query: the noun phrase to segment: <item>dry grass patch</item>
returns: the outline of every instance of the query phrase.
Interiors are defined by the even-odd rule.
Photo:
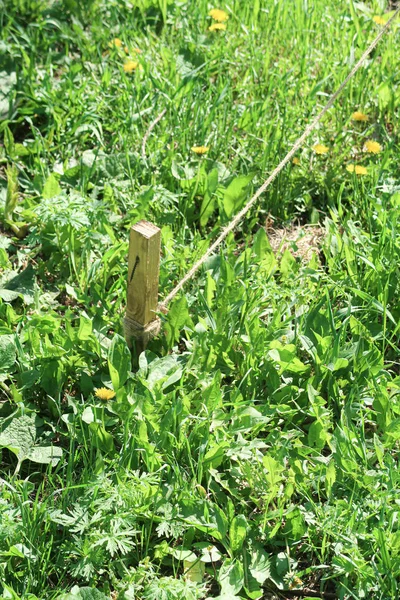
[[[275,254],[282,254],[288,249],[295,258],[299,258],[302,262],[306,263],[310,261],[314,253],[319,256],[323,239],[325,235],[325,230],[318,225],[295,225],[293,224],[288,227],[277,229],[267,226],[266,229],[271,247]]]

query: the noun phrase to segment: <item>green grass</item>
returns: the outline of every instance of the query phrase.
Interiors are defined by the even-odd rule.
[[[211,3],[200,0],[77,1],[5,0],[0,4],[0,282],[0,594],[3,599],[169,600],[286,598],[294,590],[342,599],[397,599],[400,574],[400,531],[398,525],[400,410],[400,165],[399,21],[359,71],[298,156],[300,163],[287,166],[241,225],[162,316],[163,332],[132,365],[123,336],[129,226],[143,217],[162,228],[160,299],[164,298],[273,169],[342,81],[381,27],[372,20],[394,8],[382,0],[358,3],[351,0],[231,1],[219,6],[229,13],[226,31],[209,32]],[[277,230],[292,223],[318,223],[326,231],[320,256],[303,263],[288,250],[281,256],[273,254],[264,228],[267,217]],[[116,398],[104,403],[94,394],[100,386],[116,390]],[[377,156],[362,151],[366,140],[377,140],[383,149]],[[365,177],[347,172],[350,163],[368,168]],[[138,61],[138,69],[126,74],[122,66],[129,59]],[[148,138],[143,156],[142,144],[150,125],[165,110]],[[312,148],[317,142],[329,147],[327,155],[317,155]],[[199,144],[210,148],[199,158],[190,149]],[[350,118],[356,110],[369,115],[365,123]],[[195,563],[200,582],[187,570]]]

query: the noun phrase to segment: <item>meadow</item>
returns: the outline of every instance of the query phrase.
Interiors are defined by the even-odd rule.
[[[399,492],[400,392],[400,21],[399,17],[307,142],[238,227],[161,316],[163,332],[133,361],[124,337],[129,229],[143,218],[161,227],[160,300],[164,299],[290,149],[394,11],[396,3],[383,0],[229,0],[217,5],[205,0],[0,0],[0,598],[6,600],[240,600],[308,598],[385,600],[399,598],[400,568]],[[298,238],[276,244],[294,227]],[[306,233],[315,231],[316,245],[308,245]]]

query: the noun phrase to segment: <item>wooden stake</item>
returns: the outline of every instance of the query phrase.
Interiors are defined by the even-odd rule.
[[[125,336],[128,344],[131,348],[135,339],[138,353],[142,352],[146,347],[150,339],[157,335],[160,329],[160,321],[155,312],[158,304],[159,265],[160,253],[161,232],[159,228],[143,219],[132,227],[130,233],[128,268],[127,308],[124,323]]]

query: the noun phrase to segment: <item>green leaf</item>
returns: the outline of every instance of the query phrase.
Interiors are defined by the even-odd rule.
[[[13,214],[16,208],[18,201],[18,171],[15,165],[7,167],[6,173],[7,179],[7,192],[5,205],[4,210],[4,216],[6,220],[12,220]]]
[[[280,267],[280,271],[283,276],[286,277],[290,276],[298,270],[299,266],[295,258],[288,248],[283,253],[281,260]]]
[[[316,421],[311,424],[309,429],[308,436],[308,444],[317,448],[322,449],[325,445],[328,438],[328,433],[325,428],[321,421]]]
[[[221,586],[221,596],[237,594],[242,588],[244,583],[243,570],[242,564],[237,559],[226,559],[219,570],[218,579]]]
[[[113,338],[108,354],[108,363],[112,384],[115,391],[118,391],[125,383],[128,377],[129,372],[131,368],[131,354],[124,338],[117,334]]]
[[[3,285],[3,289],[8,290],[15,292],[18,296],[22,295],[25,303],[29,304],[33,302],[34,291],[35,285],[35,272],[31,265],[29,265],[17,275],[14,276],[10,279]]]
[[[74,586],[69,593],[57,596],[57,600],[109,600],[109,596],[107,596],[98,590],[94,588],[85,587],[79,588],[78,586]]]
[[[93,441],[96,447],[104,452],[108,453],[112,453],[114,450],[114,443],[113,436],[107,432],[105,428],[99,423],[93,422],[89,424],[89,428],[93,435]]]
[[[167,342],[170,347],[180,338],[180,332],[184,325],[191,323],[186,297],[184,295],[173,303],[168,313],[167,318],[166,327],[165,325]]]
[[[78,339],[82,341],[89,340],[92,334],[92,319],[89,318],[82,315],[81,317],[80,315],[78,334]]]
[[[56,465],[62,457],[63,452],[61,448],[53,446],[36,446],[30,450],[27,457],[31,461],[42,464],[49,464]]]
[[[20,458],[21,462],[29,453],[30,449],[35,445],[36,433],[35,418],[27,415],[23,415],[19,417],[14,417],[7,420],[7,423],[0,433],[0,446],[6,447]]]
[[[270,558],[264,550],[260,547],[254,550],[251,554],[251,560],[249,566],[249,570],[251,574],[258,583],[262,585],[271,575],[271,562]]]
[[[280,373],[283,373],[284,371],[301,374],[306,372],[311,368],[303,363],[296,357],[296,348],[292,343],[285,346],[278,341],[271,342],[271,349],[268,353],[271,359],[278,363],[280,367]]]
[[[237,553],[242,549],[247,533],[247,528],[248,526],[247,521],[244,515],[238,515],[234,517],[231,523],[229,533],[231,549],[233,553]]]
[[[285,526],[283,529],[283,533],[296,541],[300,540],[306,531],[306,526],[303,515],[297,506],[295,509],[288,513],[287,512]]]
[[[37,429],[36,423],[37,419],[35,415],[20,415],[22,416],[9,418],[4,421],[0,437],[0,447],[6,447],[18,457],[18,462],[21,463],[25,460],[28,459],[41,464],[57,464],[62,455],[62,449],[51,446],[46,446],[36,445]]]
[[[6,302],[11,302],[21,296],[19,292],[8,290],[4,288],[0,288],[0,298]]]
[[[249,173],[251,174],[238,176],[233,179],[225,190],[223,200],[223,207],[227,217],[230,218],[237,210],[241,208],[248,193],[248,186],[254,177],[254,173]]]
[[[170,550],[170,554],[175,558],[180,561],[188,561],[192,563],[198,561],[197,555],[193,553],[190,549],[186,549],[181,546],[177,546],[179,547],[171,548]]]
[[[254,253],[259,260],[262,260],[266,255],[272,251],[268,237],[264,228],[260,227],[254,238],[252,249]]]
[[[221,442],[220,444],[216,444],[211,447],[207,452],[204,457],[203,462],[203,467],[210,468],[218,468],[224,460],[226,453],[226,451],[229,446],[229,442]]]
[[[7,373],[14,367],[16,359],[16,350],[14,336],[10,335],[0,335],[0,373]]]
[[[55,174],[51,173],[45,182],[43,187],[42,194],[43,199],[50,199],[60,194],[61,192],[61,188],[59,184],[58,180]]]
[[[8,156],[13,159],[14,153],[15,144],[13,135],[7,124],[4,128],[4,147]],[[3,70],[0,74],[0,78],[2,82],[2,88],[0,92],[0,96],[2,94],[4,89],[3,87],[6,83],[5,76],[7,76]],[[8,106],[8,101],[7,104]]]
[[[328,495],[330,495],[332,487],[336,480],[336,469],[333,460],[331,460],[327,468],[326,473],[325,479],[326,487]]]
[[[203,227],[206,225],[210,217],[214,211],[216,203],[216,197],[214,194],[217,188],[218,184],[218,170],[215,168],[208,173],[207,180],[207,189],[204,196],[201,206],[200,211],[200,226]]]

